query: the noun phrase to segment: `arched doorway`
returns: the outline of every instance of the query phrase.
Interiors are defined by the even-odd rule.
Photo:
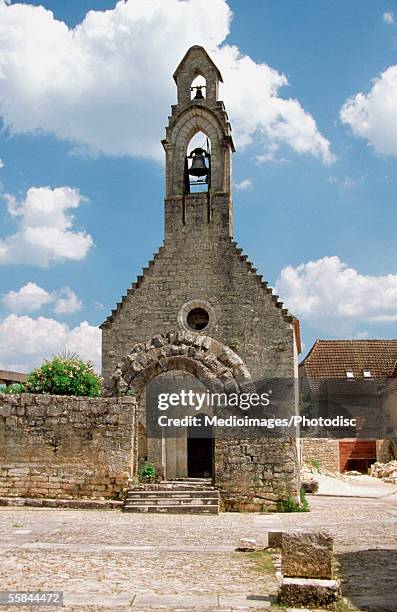
[[[228,347],[204,334],[180,328],[154,337],[146,343],[137,343],[118,365],[114,373],[108,392],[112,395],[120,395],[131,393],[135,396],[139,403],[150,381],[167,373],[171,375],[179,371],[193,378],[206,390],[216,393],[241,392],[254,392],[254,386],[248,370],[240,357]],[[216,462],[216,431],[209,442],[207,436],[209,432],[199,429],[198,434],[194,436],[185,433],[182,441],[179,437],[163,439],[159,436],[151,438],[148,432],[148,460],[156,465],[158,474],[167,478],[181,474],[180,460],[181,454],[185,453],[185,476],[192,477],[203,477],[214,472],[214,457]],[[138,460],[138,435],[134,447],[133,470],[137,472]],[[138,432],[138,410],[135,416],[135,431]]]

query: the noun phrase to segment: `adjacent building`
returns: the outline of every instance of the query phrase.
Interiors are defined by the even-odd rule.
[[[325,469],[342,472],[353,470],[365,473],[370,465],[376,461],[388,461],[391,454],[391,440],[396,437],[397,428],[396,391],[395,383],[397,356],[397,340],[364,339],[366,340],[317,340],[303,361],[299,364],[299,373],[301,393],[301,408],[329,417],[339,414],[355,417],[357,422],[356,431],[348,437],[341,437],[341,431],[329,431],[330,437],[325,438],[305,437],[303,432],[302,445],[302,458],[307,461],[319,461]]]

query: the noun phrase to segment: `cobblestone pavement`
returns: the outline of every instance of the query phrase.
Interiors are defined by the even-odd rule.
[[[266,530],[273,528],[327,528],[335,535],[335,548],[344,584],[344,593],[359,610],[397,611],[395,580],[397,573],[397,496],[382,499],[324,498],[311,497],[312,512],[299,514],[222,514],[218,516],[138,515],[113,511],[0,508],[0,590],[64,590],[65,609],[92,609],[143,610],[160,608],[170,610],[225,610],[271,608],[271,598],[277,590],[277,582],[273,574],[260,572],[252,555],[233,552],[240,537],[255,537],[259,545],[266,545]]]

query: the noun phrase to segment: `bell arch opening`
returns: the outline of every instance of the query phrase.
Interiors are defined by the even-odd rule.
[[[190,88],[190,92],[191,100],[197,101],[206,99],[206,80],[204,76],[199,74],[192,80]]]
[[[203,132],[210,142],[211,165],[213,170],[211,177],[211,191],[219,191],[224,192],[230,190],[230,163],[232,150],[229,145],[231,141],[229,135],[225,135],[225,131],[219,118],[214,111],[205,105],[192,104],[179,115],[178,120],[167,130],[167,137],[163,144],[166,151],[167,189],[167,197],[186,193],[184,184],[187,148],[190,141],[199,131]]]
[[[207,134],[201,130],[198,130],[187,144],[186,153],[185,178],[185,193],[195,193],[208,192],[211,184],[211,141]]]

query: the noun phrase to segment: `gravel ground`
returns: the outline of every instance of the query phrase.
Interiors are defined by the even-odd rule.
[[[313,508],[310,513],[288,514],[239,514],[223,513],[218,516],[138,515],[115,511],[0,508],[0,590],[63,590],[66,610],[130,609],[207,610],[269,609],[278,586],[274,573],[261,573],[251,555],[234,551],[240,537],[253,537],[264,547],[267,529],[311,528],[326,528],[334,535],[336,556],[340,566],[344,594],[356,609],[397,612],[395,580],[397,572],[397,495],[376,499],[361,499],[345,497],[309,497]]]

